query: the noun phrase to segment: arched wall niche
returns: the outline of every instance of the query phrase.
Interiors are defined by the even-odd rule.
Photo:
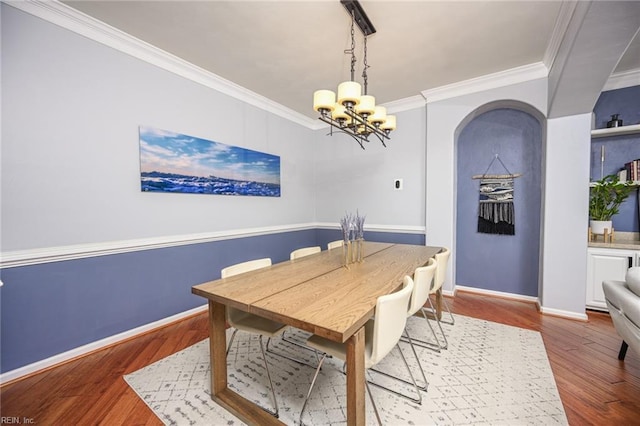
[[[539,299],[542,289],[540,284],[543,186],[543,160],[546,119],[538,109],[527,103],[511,99],[504,99],[485,103],[474,109],[461,120],[454,131],[454,172],[455,204],[454,243],[456,252],[455,265],[456,285],[486,291],[519,295]],[[514,179],[515,235],[502,235],[479,233],[477,228],[478,212],[479,181],[470,177],[486,172],[491,174],[522,173],[521,177]],[[498,154],[500,161],[494,161]]]

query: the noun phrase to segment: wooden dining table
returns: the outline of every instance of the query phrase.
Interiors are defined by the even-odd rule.
[[[363,261],[344,266],[342,249],[329,250],[294,260],[285,261],[265,268],[193,286],[192,293],[208,299],[209,315],[211,377],[211,398],[246,423],[259,425],[282,424],[279,420],[253,403],[234,392],[227,385],[226,338],[226,307],[232,307],[289,325],[346,345],[347,424],[352,425],[365,425],[365,411],[364,324],[373,316],[377,298],[401,288],[404,275],[412,275],[415,269],[426,264],[442,248],[425,246],[387,243],[365,242]]]

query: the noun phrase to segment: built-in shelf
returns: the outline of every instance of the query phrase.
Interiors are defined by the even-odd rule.
[[[630,125],[618,127],[595,129],[591,131],[591,138],[598,138],[623,135],[640,133],[640,124],[636,124],[634,125]]]
[[[638,188],[639,186],[640,188],[640,181],[628,181],[627,184],[629,186]],[[596,181],[592,181],[589,183],[589,187],[593,187],[596,185]]]

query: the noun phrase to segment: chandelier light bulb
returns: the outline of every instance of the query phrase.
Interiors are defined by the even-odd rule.
[[[361,93],[361,87],[360,83],[352,81],[346,81],[341,83],[338,87],[338,103],[345,106],[350,103],[353,105],[358,105],[360,101]]]
[[[388,131],[392,131],[396,129],[396,116],[394,115],[387,115],[385,122],[381,124],[380,128],[383,130]]]
[[[346,121],[350,118],[346,111],[346,107],[342,105],[337,103],[334,106],[332,113],[332,119],[338,121],[342,121],[342,122]]]
[[[386,112],[386,108],[381,106],[376,106],[373,114],[370,118],[369,116],[369,121],[375,125],[377,124],[379,125],[385,122],[387,117]]]
[[[375,97],[370,95],[364,95],[360,97],[360,103],[356,106],[355,110],[357,114],[364,115],[370,115],[374,113],[375,109]]]
[[[314,92],[314,110],[318,111],[322,110],[333,111],[336,101],[336,94],[332,91],[322,89],[324,90],[318,90]]]

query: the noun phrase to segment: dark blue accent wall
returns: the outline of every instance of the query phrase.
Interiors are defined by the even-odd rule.
[[[191,286],[219,278],[221,269],[232,264],[262,257],[270,257],[274,263],[288,260],[291,251],[306,246],[321,245],[324,251],[327,242],[340,238],[338,230],[312,229],[179,246],[4,269],[0,271],[4,286],[0,288],[0,371],[4,373],[51,357],[93,342],[151,323],[205,304],[206,300],[191,293]],[[411,234],[373,232],[364,234],[368,240],[423,244],[425,239]]]
[[[541,163],[542,141],[541,124],[532,116],[516,109],[495,109],[475,117],[459,134],[457,148],[456,284],[489,290],[529,296],[538,296],[538,287],[541,195]],[[515,236],[477,233],[478,214],[479,180],[472,179],[473,175],[508,173],[497,160],[487,171],[487,169],[497,153],[509,172],[522,174],[515,182],[514,198],[515,216]]]
[[[640,134],[633,134],[593,139],[591,145],[591,181],[597,180],[606,175],[616,173],[628,162],[640,158]],[[603,92],[599,98],[594,108],[596,128],[606,128],[606,124],[611,118],[611,114],[619,114],[619,118],[623,120],[623,125],[631,125],[640,124],[640,85],[626,88]],[[612,218],[614,230],[624,232],[640,232],[638,204],[638,194],[635,190],[628,199],[621,205],[619,214]],[[601,147],[605,148],[605,157],[604,166],[601,171]]]

